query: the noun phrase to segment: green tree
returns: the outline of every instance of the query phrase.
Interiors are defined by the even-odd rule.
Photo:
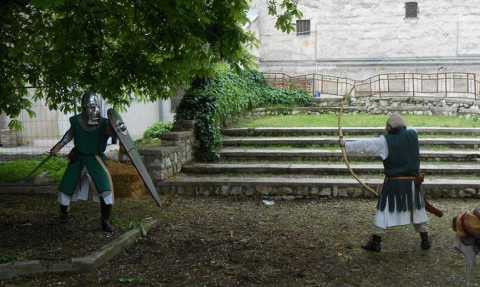
[[[193,78],[211,75],[214,64],[222,61],[235,66],[249,66],[252,62],[245,48],[256,43],[254,36],[241,28],[247,21],[248,0],[191,0],[2,0],[0,4],[0,111],[14,117],[22,110],[28,110],[31,104],[27,94],[27,88],[35,87],[35,99],[43,99],[49,108],[70,111],[74,109],[80,95],[86,90],[95,90],[111,103],[121,106],[127,106],[135,97],[140,100],[151,101],[173,95],[177,87],[188,85]],[[294,0],[268,0],[269,14],[277,16],[276,28],[288,32],[293,31],[292,20],[301,15]]]

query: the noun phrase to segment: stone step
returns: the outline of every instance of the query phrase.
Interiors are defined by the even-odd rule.
[[[338,127],[259,127],[257,128],[228,128],[223,130],[223,134],[226,136],[238,137],[243,136],[313,136],[317,135],[332,136],[336,136],[338,133]],[[480,128],[460,128],[438,127],[415,127],[419,135],[451,135],[460,136],[464,135],[473,136],[480,136]],[[354,135],[369,135],[376,136],[384,133],[385,131],[384,127],[344,127],[342,129],[345,136]]]
[[[188,176],[182,175],[169,180],[156,182],[160,192],[167,192],[179,194],[211,196],[209,195],[228,196],[271,196],[275,198],[288,199],[326,197],[374,197],[369,191],[365,190],[352,178],[343,177],[327,178],[314,177],[316,178],[275,176],[270,177],[220,176]],[[431,177],[426,179],[422,187],[429,197],[437,198],[438,197],[463,197],[480,198],[480,180],[470,179],[439,177],[433,178]],[[382,182],[382,178],[368,178],[363,180],[375,189]]]
[[[323,136],[309,137],[302,136],[304,137],[224,137],[223,142],[223,146],[239,146],[243,145],[256,146],[282,145],[299,146],[317,145],[318,146],[338,146],[338,137],[327,137]],[[419,144],[422,146],[450,147],[461,148],[473,148],[478,149],[480,142],[480,138],[461,138],[457,137],[455,138],[419,138]],[[345,137],[345,141],[368,139],[368,138]]]
[[[349,171],[344,163],[327,164],[323,163],[308,164],[302,163],[210,163],[191,163],[183,166],[183,172],[187,174],[258,174],[266,175],[271,174],[306,175],[348,175]],[[429,175],[438,175],[442,174],[447,175],[480,175],[480,164],[463,164],[448,162],[450,163],[432,164],[421,164],[422,173]],[[383,173],[383,164],[361,163],[356,163],[351,166],[358,175],[373,174],[377,175]]]
[[[263,148],[222,148],[219,153],[222,161],[236,160],[247,161],[289,161],[293,160],[338,161],[342,161],[343,157],[340,150],[311,149],[291,148],[285,149]],[[475,162],[480,161],[480,152],[471,150],[446,150],[442,151],[420,150],[420,157],[422,160],[443,161],[468,161]],[[351,160],[362,160],[366,161],[373,160],[379,160],[372,156],[358,155],[354,156],[352,155],[348,157]]]

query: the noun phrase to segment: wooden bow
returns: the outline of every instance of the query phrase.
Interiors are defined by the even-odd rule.
[[[378,194],[373,188],[369,186],[358,177],[352,168],[346,152],[345,146],[341,144],[340,144],[343,140],[344,135],[343,134],[342,125],[342,121],[341,123],[345,103],[348,97],[349,98],[350,97],[355,88],[354,84],[351,89],[345,94],[341,100],[340,107],[337,117],[338,123],[338,129],[339,143],[341,151],[343,156],[343,160],[349,171],[351,175],[362,187],[370,192],[375,195],[378,196]]]

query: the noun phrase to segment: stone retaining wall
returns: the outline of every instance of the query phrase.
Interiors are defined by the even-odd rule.
[[[191,184],[187,185],[165,185],[159,187],[159,192],[190,196],[214,196],[247,198],[252,197],[266,197],[278,200],[313,199],[320,198],[375,198],[376,196],[370,192],[357,186],[345,186],[305,185],[261,185],[239,184]],[[436,187],[431,187],[426,186],[423,188],[427,198],[480,198],[480,188],[474,188],[470,187],[460,188],[452,186]]]
[[[145,147],[138,149],[141,155],[144,163],[151,176],[154,181],[162,181],[181,172],[183,165],[193,159],[193,147],[195,140],[193,129],[194,123],[193,121],[179,121],[175,124],[174,131],[168,133],[161,138],[161,145],[153,147]]]
[[[433,98],[416,98],[410,97],[406,98],[392,97],[354,97],[344,108],[344,113],[355,113],[384,114],[395,112],[403,114],[424,115],[459,116],[467,118],[474,117],[480,117],[480,100],[439,99]],[[334,102],[333,101],[321,102],[321,101],[314,106],[310,107],[288,107],[258,108],[253,110],[246,114],[247,117],[254,117],[284,115],[307,114],[313,114],[315,115],[335,112],[339,111],[340,101]]]
[[[4,147],[13,147],[17,146],[21,143],[20,136],[19,136],[17,131],[8,129],[0,129],[0,145]]]
[[[480,115],[480,101],[476,100],[471,100],[451,99],[443,98],[443,99],[427,97],[353,97],[351,100],[351,105],[362,111],[372,114],[383,114],[394,111],[407,114],[424,115],[439,115],[450,116],[461,115],[468,117],[475,115]]]

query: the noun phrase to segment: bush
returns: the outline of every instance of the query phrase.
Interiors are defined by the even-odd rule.
[[[242,113],[257,107],[280,105],[287,106],[299,105],[306,106],[311,105],[312,101],[312,97],[305,92],[296,90],[276,89],[269,87],[266,83],[262,73],[251,70],[246,70],[239,72],[234,72],[224,66],[219,66],[213,78],[209,80],[194,83],[192,88],[185,95],[177,110],[176,120],[196,120],[196,136],[198,140],[197,156],[200,160],[211,161],[219,158],[216,152],[222,143],[221,132],[222,126],[228,121]]]
[[[155,123],[144,131],[143,135],[144,136],[140,139],[135,140],[135,145],[136,143],[137,147],[142,147],[157,146],[161,144],[161,142],[160,138],[164,135],[169,132],[173,129],[173,123],[158,122],[156,123]]]
[[[157,122],[145,130],[143,136],[144,139],[153,139],[157,138],[158,139],[162,137],[165,134],[172,130],[173,126],[171,123]]]

